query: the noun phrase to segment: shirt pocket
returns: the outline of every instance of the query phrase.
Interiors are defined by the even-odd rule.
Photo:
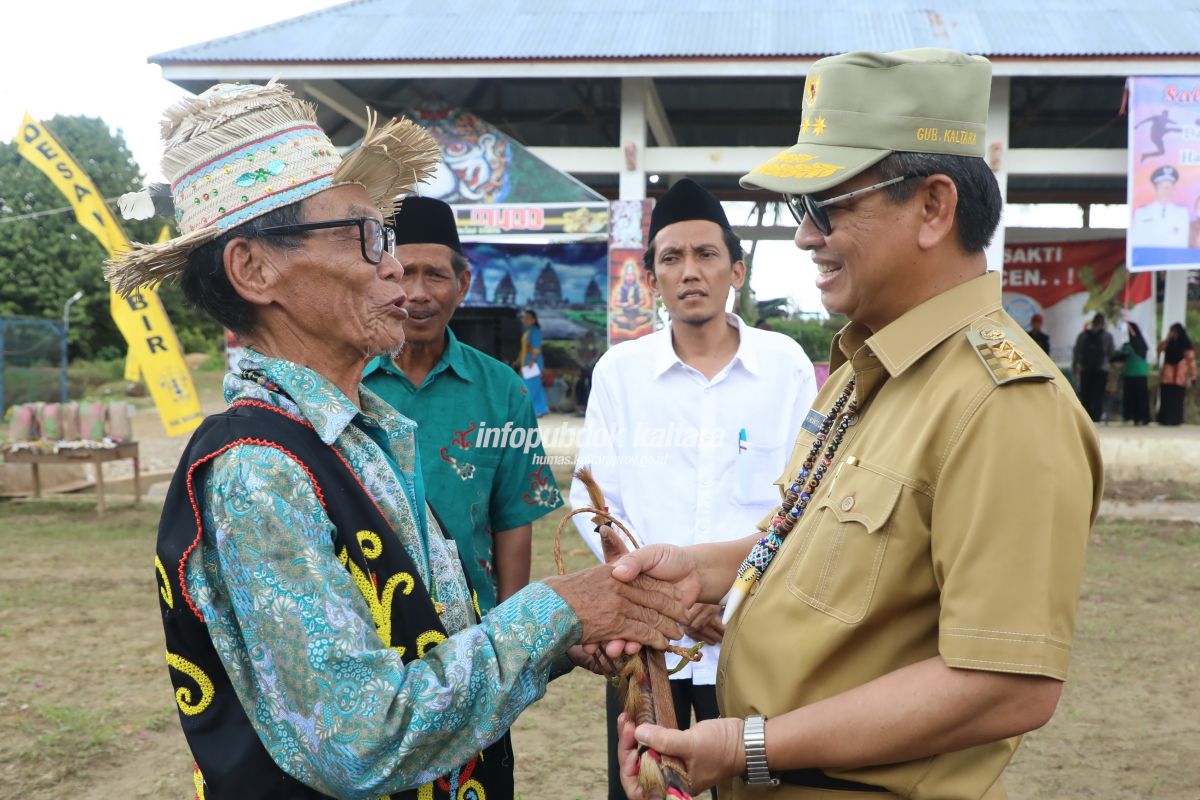
[[[747,443],[744,449],[739,451],[733,466],[733,493],[735,502],[742,505],[753,505],[776,506],[780,500],[777,481],[785,465],[786,458],[783,445],[778,444],[770,446]]]
[[[807,531],[804,545],[788,576],[788,591],[815,609],[846,623],[858,623],[864,618],[869,608],[882,570],[895,509],[900,497],[902,483],[860,465],[846,465],[810,511],[819,517]]]

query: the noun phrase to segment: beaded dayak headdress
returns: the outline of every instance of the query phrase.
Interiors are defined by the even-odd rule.
[[[368,108],[368,127],[360,147],[343,159],[316,121],[315,106],[297,98],[286,86],[273,80],[265,86],[217,84],[198,96],[181,101],[167,110],[161,128],[164,145],[163,172],[170,182],[122,197],[119,205],[126,218],[145,218],[157,213],[173,214],[181,234],[177,238],[157,244],[133,244],[131,250],[106,261],[105,276],[122,296],[182,274],[191,251],[230,229],[277,208],[297,202],[332,187],[347,184],[361,184],[387,220],[397,210],[399,197],[430,176],[441,155],[437,144],[429,134],[409,120],[399,118],[377,128],[375,114]]]

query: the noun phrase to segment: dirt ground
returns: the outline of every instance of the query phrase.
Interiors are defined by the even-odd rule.
[[[0,501],[0,800],[82,796],[99,799],[191,797],[191,762],[179,726],[165,665],[151,556],[158,512],[154,503],[136,510],[115,499],[113,511],[98,519],[86,495],[29,503]],[[1071,672],[1058,712],[1048,726],[1026,737],[1005,777],[1013,800],[1139,799],[1200,800],[1200,484],[1164,481],[1113,483],[1106,488],[1105,511],[1090,544]],[[602,680],[578,671],[550,685],[546,698],[526,711],[514,727],[518,787],[523,798],[603,799],[606,779]],[[134,419],[145,470],[163,475],[172,470],[184,441],[165,439],[154,415],[148,411]],[[553,571],[551,544],[558,513],[535,526],[534,579]],[[198,383],[206,411],[220,409],[219,374],[198,372]],[[566,546],[568,569],[590,565],[591,554],[571,539]],[[123,474],[111,464],[106,472],[119,494]]]
[[[0,794],[0,798],[181,798],[190,795],[190,760],[180,733],[164,663],[153,572],[148,564],[157,512],[120,508],[99,521],[87,503],[0,503]],[[1026,738],[1006,776],[1012,798],[1158,798],[1196,800],[1200,797],[1200,698],[1198,691],[1200,575],[1200,526],[1190,522],[1102,520],[1091,541],[1071,677],[1053,722]],[[590,674],[573,674],[551,685],[546,699],[523,714],[514,731],[518,760],[518,786],[526,799],[561,797],[598,800],[604,796],[605,767],[601,681]],[[534,576],[550,572],[552,527],[548,521],[536,527]],[[568,542],[568,566],[587,566],[591,554]]]

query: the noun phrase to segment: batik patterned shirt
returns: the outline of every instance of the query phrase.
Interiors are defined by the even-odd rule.
[[[508,366],[462,342],[447,327],[445,353],[417,388],[388,355],[373,360],[364,372],[364,385],[402,414],[417,422],[422,471],[430,502],[455,539],[483,610],[486,614],[497,602],[494,556],[494,535],[531,523],[563,505],[550,465],[545,462],[538,423],[521,378]]]
[[[543,695],[554,661],[582,634],[578,617],[546,584],[533,583],[496,608],[483,623],[474,625],[464,576],[452,541],[445,539],[425,507],[413,425],[364,388],[361,412],[323,376],[296,364],[249,351],[225,381],[226,401],[255,399],[307,420],[350,464],[408,552],[430,592],[445,607],[441,618],[450,638],[407,665],[379,639],[366,602],[332,549],[332,525],[302,468],[271,446],[238,445],[215,459],[202,482],[204,532],[197,557],[188,560],[185,580],[252,725],[277,763],[291,775],[322,792],[337,796],[377,796],[422,785],[459,767],[506,731],[521,711]],[[283,391],[267,390],[243,373],[258,373]]]

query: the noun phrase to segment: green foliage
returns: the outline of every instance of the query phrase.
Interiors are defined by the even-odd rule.
[[[783,319],[774,317],[769,321],[772,329],[790,336],[800,344],[813,362],[828,360],[833,337],[846,323],[846,318],[839,316],[832,316],[826,319],[810,317],[802,317]]]
[[[58,402],[61,398],[61,365],[55,362],[53,364],[33,365],[6,365],[4,369],[4,402],[6,409],[18,404],[33,402]],[[71,363],[68,372],[68,399],[78,400],[102,386],[118,382],[123,378],[124,362],[122,358],[108,361],[91,361],[77,360]]]
[[[77,223],[71,211],[8,223],[7,218],[69,206],[69,201],[43,173],[19,155],[14,143],[0,143],[0,287],[0,314],[60,319],[64,302],[78,289],[85,295],[70,308],[69,355],[84,358],[110,358],[123,356],[126,346],[109,312],[109,291],[101,271],[106,254],[94,236]],[[112,133],[102,119],[77,116],[56,116],[44,125],[90,177],[103,197],[112,198],[141,187],[144,180],[120,132]],[[178,290],[170,286],[159,293],[182,341],[221,340],[219,328],[186,307]],[[162,219],[123,222],[131,241],[155,241],[163,225]]]

